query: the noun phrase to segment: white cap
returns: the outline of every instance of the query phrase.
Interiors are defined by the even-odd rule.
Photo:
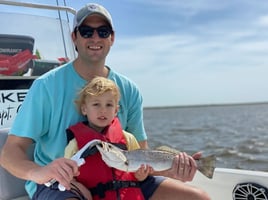
[[[81,25],[82,23],[86,18],[87,17],[94,14],[98,14],[104,17],[107,21],[113,30],[114,30],[113,24],[112,22],[112,18],[109,12],[102,6],[98,4],[94,3],[89,3],[84,6],[84,7],[77,11],[77,12],[74,18],[73,26],[73,30],[77,27]]]

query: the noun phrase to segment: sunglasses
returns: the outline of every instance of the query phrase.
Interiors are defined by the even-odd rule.
[[[83,38],[91,38],[93,36],[95,29],[97,32],[99,37],[102,38],[108,38],[113,32],[113,31],[110,27],[106,26],[102,26],[95,28],[88,26],[82,25],[77,28],[80,34]]]

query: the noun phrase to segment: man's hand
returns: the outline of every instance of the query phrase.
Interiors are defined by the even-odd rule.
[[[76,162],[70,159],[62,158],[60,158],[55,160],[46,166],[34,168],[31,170],[31,174],[30,176],[31,180],[39,184],[44,184],[54,179],[55,180],[57,181],[68,190],[71,188],[70,183],[73,179],[73,177],[78,176],[79,174],[79,170]]]
[[[195,161],[195,159],[199,159],[202,155],[201,152],[196,153],[192,156],[187,155],[185,152],[181,152],[183,153],[179,153],[174,159],[172,166],[172,168],[168,171],[169,177],[183,181],[192,181],[197,170],[197,165]]]

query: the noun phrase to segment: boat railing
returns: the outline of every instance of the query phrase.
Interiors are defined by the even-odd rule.
[[[74,15],[76,11],[73,8],[65,6],[59,6],[4,0],[0,0],[0,24],[1,28],[0,41],[0,129],[10,127],[25,96],[34,79],[42,74],[67,62],[74,59],[76,55],[71,36],[71,29],[68,14]],[[60,14],[59,12],[66,14],[66,17]],[[38,12],[34,9],[43,9]],[[20,6],[15,9],[14,6]]]
[[[0,10],[0,23],[1,27],[0,42],[0,151],[7,137],[9,129],[34,79],[47,71],[56,67],[75,58],[75,51],[71,37],[71,29],[68,14],[74,15],[76,12],[73,8],[65,6],[58,6],[7,0],[0,0],[0,7],[6,8]],[[2,200],[19,198],[24,200],[29,199],[24,188],[25,181],[19,179],[13,176],[4,170],[0,165],[0,199]],[[43,9],[38,12],[34,9]],[[27,12],[30,8],[33,12]],[[66,14],[66,17],[60,14],[62,13]],[[14,6],[19,7],[14,10]]]
[[[41,9],[58,10],[70,12],[70,13],[75,14],[76,12],[76,10],[70,7],[64,6],[58,6],[42,4],[34,3],[25,2],[21,2],[6,0],[0,0],[0,4],[5,5],[18,6],[23,7],[34,8]]]
[[[71,36],[72,26],[70,26],[69,13],[71,17],[77,12],[73,8],[65,6],[48,5],[44,4],[22,2],[7,0],[0,0],[0,24],[1,28],[0,41],[0,129],[10,127],[25,96],[34,79],[46,72],[74,59],[76,54]]]

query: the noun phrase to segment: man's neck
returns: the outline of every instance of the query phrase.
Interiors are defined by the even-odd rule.
[[[73,62],[73,64],[75,69],[80,76],[84,79],[88,81],[89,81],[95,77],[98,76],[104,77],[108,77],[109,70],[108,69],[105,65],[104,63],[84,63],[77,59]]]

